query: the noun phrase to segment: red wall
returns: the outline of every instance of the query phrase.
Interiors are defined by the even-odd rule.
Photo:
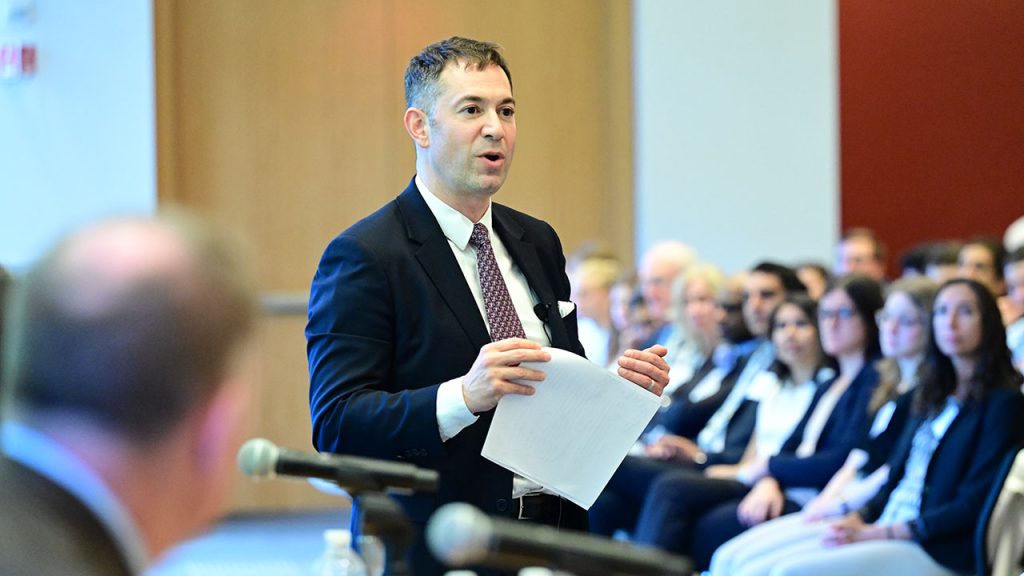
[[[889,244],[891,273],[902,250],[920,241],[986,234],[1001,237],[1007,225],[1024,213],[1024,0],[838,0],[839,16],[841,179],[841,227],[869,226]]]

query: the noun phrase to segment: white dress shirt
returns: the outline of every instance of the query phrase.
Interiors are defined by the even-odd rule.
[[[482,318],[490,331],[479,275],[476,250],[468,244],[475,223],[434,195],[417,174],[415,181],[416,185],[443,232],[478,306]],[[533,310],[540,301],[530,288],[525,276],[512,259],[492,225],[492,212],[490,204],[479,222],[487,227],[493,253],[515,309],[528,339],[544,346],[550,346],[550,341],[543,322]],[[440,384],[436,405],[438,426],[442,441],[449,440],[478,419],[466,406],[462,391],[464,376]],[[540,486],[515,475],[513,497],[540,490]]]

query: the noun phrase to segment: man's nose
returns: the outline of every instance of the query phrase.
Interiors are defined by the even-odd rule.
[[[505,134],[505,128],[496,110],[486,113],[483,117],[483,135],[488,138],[494,140],[501,140]]]

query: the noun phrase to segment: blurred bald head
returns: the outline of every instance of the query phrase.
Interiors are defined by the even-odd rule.
[[[654,321],[659,324],[671,320],[674,312],[672,306],[672,291],[674,283],[696,259],[696,254],[693,248],[681,242],[675,241],[663,241],[652,245],[644,255],[639,268],[641,287],[648,311]]]
[[[255,317],[255,299],[250,276],[234,247],[199,223],[180,214],[156,219],[128,218],[107,221],[72,234],[34,266],[15,290],[8,333],[4,390],[8,405],[24,416],[70,413],[121,436],[141,441],[157,439],[175,425],[192,408],[211,396],[230,368],[234,355],[251,331]]]

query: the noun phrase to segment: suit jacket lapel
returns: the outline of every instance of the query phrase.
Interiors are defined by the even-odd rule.
[[[558,309],[557,298],[540,262],[536,245],[526,239],[522,228],[506,211],[503,206],[492,204],[492,218],[495,231],[501,239],[513,260],[520,269],[531,288],[548,311],[544,320],[547,327],[552,346],[565,349],[570,345],[568,335]]]
[[[417,259],[443,299],[446,303],[474,346],[478,349],[491,341],[487,329],[473,295],[466,283],[464,276],[439,225],[414,184],[410,183],[409,187],[396,199],[405,224],[408,238],[420,246],[414,250]]]

